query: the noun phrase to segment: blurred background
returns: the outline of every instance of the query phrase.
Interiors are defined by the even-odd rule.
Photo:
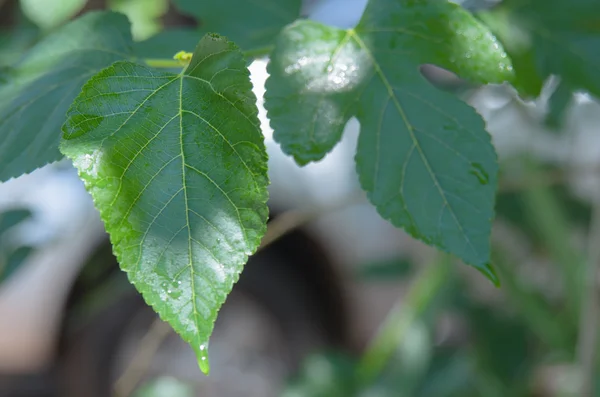
[[[362,194],[354,168],[354,151],[359,125],[351,119],[341,143],[323,161],[300,168],[274,144],[262,104],[267,60],[261,58],[250,65],[270,160],[271,219],[263,248],[252,258],[221,312],[210,344],[211,376],[201,375],[193,353],[143,302],[118,267],[97,212],[71,165],[64,160],[0,185],[0,397],[134,397],[275,397],[386,397],[549,397],[582,396],[581,383],[599,380],[597,335],[600,294],[595,270],[600,244],[600,105],[585,93],[552,96],[558,81],[547,81],[541,96],[525,103],[509,86],[471,87],[439,69],[427,67],[422,71],[435,85],[455,91],[484,116],[500,157],[501,171],[493,234],[493,263],[503,286],[497,288],[476,271],[415,241],[380,218]],[[193,27],[196,22],[178,12],[167,0],[0,0],[0,67],[8,67],[41,38],[73,17],[93,9],[109,8],[126,13],[132,22],[135,40],[143,41],[166,29]],[[366,0],[306,0],[302,16],[342,27],[351,27],[359,20]],[[492,7],[494,1],[463,1],[463,6],[473,9]]]

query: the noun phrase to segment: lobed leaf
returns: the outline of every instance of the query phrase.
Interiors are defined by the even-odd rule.
[[[131,39],[128,20],[122,15],[110,12],[92,12],[70,23],[44,39],[28,51],[19,62],[7,71],[0,85],[0,181],[4,181],[63,158],[58,149],[60,139],[60,129],[66,118],[65,114],[86,81],[97,72],[116,61],[125,59],[130,56]]]
[[[208,371],[206,348],[218,311],[236,281],[249,255],[256,250],[266,229],[267,212],[267,157],[257,115],[256,101],[242,55],[235,45],[217,36],[205,36],[198,45],[187,69],[180,74],[164,73],[129,62],[119,62],[100,72],[87,83],[69,111],[61,151],[72,160],[102,216],[120,264],[145,299],[195,350],[202,370]]]
[[[511,64],[502,48],[488,29],[455,4],[433,0],[371,0],[356,29],[342,30],[307,21],[295,22],[282,32],[270,61],[265,105],[278,143],[301,164],[321,159],[340,139],[344,125],[351,116],[357,117],[361,125],[356,161],[360,182],[381,215],[413,236],[456,255],[494,280],[489,263],[490,247],[489,241],[498,169],[496,156],[482,118],[470,107],[450,94],[436,90],[420,73],[420,65],[428,63],[444,67],[471,81],[499,83],[513,78]]]

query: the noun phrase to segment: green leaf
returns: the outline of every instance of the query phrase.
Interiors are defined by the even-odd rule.
[[[63,158],[58,149],[60,138],[60,129],[66,118],[66,112],[86,81],[97,72],[116,61],[127,58],[130,53],[131,40],[128,21],[123,15],[109,12],[94,12],[86,15],[48,36],[27,52],[21,60],[4,76],[6,80],[0,87],[0,181],[4,181]]]
[[[42,29],[51,29],[61,25],[67,21],[83,9],[87,2],[86,0],[20,0],[21,9],[25,15]]]
[[[283,27],[297,19],[300,15],[302,0],[264,0],[242,1],[232,4],[232,2],[219,0],[175,0],[175,4],[184,12],[199,19],[202,32],[215,32],[226,36],[235,42],[244,50],[254,49],[271,45],[277,35]]]
[[[148,303],[195,349],[202,370],[208,372],[206,347],[219,309],[236,281],[249,255],[255,252],[266,229],[267,211],[267,157],[257,115],[256,101],[242,55],[235,45],[217,36],[206,36],[200,42],[187,69],[181,74],[165,73],[128,62],[119,62],[104,70],[87,83],[69,111],[61,149],[73,162],[100,212],[121,266]]]
[[[544,121],[544,125],[549,128],[551,132],[559,132],[564,126],[566,115],[573,98],[573,90],[566,84],[560,81],[554,92],[550,96],[548,104],[549,108]]]
[[[511,66],[502,49],[486,28],[458,6],[442,1],[410,1],[372,0],[357,28],[345,31],[306,21],[294,23],[282,32],[269,66],[270,77],[267,82],[266,105],[275,136],[285,152],[293,155],[299,164],[321,159],[337,142],[348,119],[355,115],[362,126],[355,160],[361,184],[381,215],[417,238],[461,257],[465,262],[486,271],[489,260],[489,239],[497,179],[497,162],[495,153],[482,119],[473,109],[450,94],[435,90],[419,72],[420,65],[427,63],[439,65],[475,82],[501,82],[512,78]]]
[[[154,36],[146,40],[134,43],[134,51],[137,56],[143,58],[172,58],[177,52],[181,51],[192,52],[203,35],[199,30],[193,29],[180,29],[171,29],[163,31]]]
[[[22,54],[34,44],[40,37],[40,32],[39,28],[25,17],[20,10],[12,13],[11,19],[14,23],[9,26],[0,26],[0,68],[7,67],[16,63],[21,58]],[[0,78],[0,84],[4,83]]]
[[[509,13],[502,9],[496,9],[489,11],[483,11],[477,14],[480,19],[489,26],[491,30],[502,43],[504,48],[510,56],[514,69],[515,77],[512,83],[522,96],[526,98],[535,98],[540,95],[544,82],[544,77],[542,77],[536,67],[534,54],[531,41],[528,33],[519,26],[514,24],[510,17]]]
[[[507,0],[499,7],[492,12],[497,15],[505,14],[510,24],[511,28],[522,32],[521,41],[528,45],[529,53],[533,60],[533,64],[540,77],[544,79],[553,74],[561,76],[562,81],[574,90],[581,89],[586,90],[600,97],[600,53],[598,49],[600,45],[600,3],[596,0],[575,0],[571,1],[557,0]],[[515,68],[521,66],[515,63]]]
[[[28,246],[16,246],[10,238],[6,239],[6,234],[10,234],[10,229],[15,226],[24,221],[31,218],[32,214],[30,210],[25,208],[16,208],[0,213],[0,284],[6,280],[24,263],[26,259],[33,250],[33,248]]]

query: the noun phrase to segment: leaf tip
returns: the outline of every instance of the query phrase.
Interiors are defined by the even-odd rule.
[[[204,374],[208,376],[210,372],[210,365],[208,355],[208,343],[203,343],[197,348],[195,348],[195,351],[199,368]]]
[[[495,269],[491,263],[486,263],[486,264],[482,266],[477,268],[487,279],[493,283],[495,287],[499,288],[501,287],[501,283],[497,273]]]

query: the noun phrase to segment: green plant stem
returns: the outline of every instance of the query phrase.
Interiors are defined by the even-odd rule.
[[[182,64],[182,62],[176,59],[162,58],[149,58],[147,59],[143,59],[143,62],[152,67],[157,68],[168,69],[172,69],[183,68],[185,65]],[[272,50],[273,50],[273,46],[268,46],[245,51],[243,52],[245,59],[255,59],[263,57],[269,55]]]
[[[143,62],[147,64],[148,66],[156,68],[166,69],[170,69],[183,68],[184,66],[181,62],[181,61],[174,59],[160,59],[156,58],[158,59],[143,59]]]
[[[424,269],[416,278],[405,297],[397,302],[378,332],[367,348],[360,361],[357,370],[358,379],[361,385],[368,385],[374,381],[377,375],[381,373],[405,336],[410,327],[417,318],[425,312],[439,292],[448,277],[451,259],[449,255],[441,254],[438,259]]]
[[[600,269],[600,199],[596,198],[592,208],[592,218],[588,235],[587,260],[586,275],[584,283],[584,291],[582,303],[577,351],[577,355],[581,370],[581,386],[580,395],[585,396],[593,396],[595,392],[595,382],[597,371],[598,339],[598,328],[600,324],[600,287],[597,282]]]
[[[149,369],[153,359],[165,340],[173,331],[170,325],[157,317],[151,325],[149,329],[140,342],[134,356],[119,378],[115,383],[114,390],[114,397],[129,397],[135,390],[137,386]]]
[[[520,314],[522,319],[545,344],[557,350],[568,350],[572,345],[572,340],[569,336],[569,328],[565,327],[564,323],[556,321],[556,313],[548,303],[540,296],[536,295],[533,291],[529,291],[515,276],[515,269],[508,265],[511,261],[508,253],[510,252],[509,248],[500,246],[493,249],[493,260],[496,265],[496,269],[501,277],[504,289],[507,296],[514,304]]]
[[[579,316],[582,295],[581,270],[584,259],[579,251],[573,248],[571,244],[570,224],[563,208],[550,188],[539,186],[535,186],[524,191],[522,196],[527,209],[527,214],[543,242],[543,246],[547,248],[553,263],[558,267],[562,274],[564,281],[564,291],[570,318],[576,323]],[[535,171],[535,165],[531,162],[528,167]]]

